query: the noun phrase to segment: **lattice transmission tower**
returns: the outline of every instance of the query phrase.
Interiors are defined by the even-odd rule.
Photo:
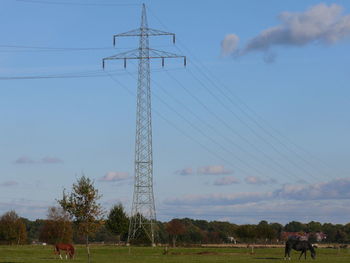
[[[160,59],[163,67],[165,58],[183,58],[186,67],[186,57],[171,53],[149,48],[149,36],[171,35],[175,44],[175,34],[159,30],[153,29],[148,27],[145,4],[142,5],[141,23],[141,27],[124,33],[113,35],[113,45],[116,45],[116,39],[120,37],[139,37],[139,48],[104,58],[102,62],[104,68],[106,60],[123,60],[125,68],[128,59],[138,59],[137,105],[136,119],[135,157],[134,170],[134,186],[133,199],[128,236],[128,243],[142,234],[145,233],[154,246],[155,244],[155,225],[156,217],[153,187],[153,162],[152,139],[151,97],[150,76],[150,59]]]

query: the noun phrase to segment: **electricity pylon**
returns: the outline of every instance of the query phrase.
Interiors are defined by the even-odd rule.
[[[142,7],[141,24],[140,28],[112,36],[114,46],[117,38],[122,37],[136,36],[139,37],[139,48],[108,57],[104,58],[102,62],[104,68],[106,60],[123,60],[125,68],[128,59],[138,59],[138,72],[136,126],[134,181],[134,190],[128,237],[128,243],[139,236],[144,232],[152,243],[155,246],[155,229],[154,225],[156,220],[155,206],[153,188],[153,163],[152,140],[151,96],[150,83],[150,59],[161,59],[163,67],[165,58],[183,58],[186,67],[186,57],[171,53],[149,48],[149,36],[171,35],[175,44],[175,34],[150,28],[148,27],[145,3]]]

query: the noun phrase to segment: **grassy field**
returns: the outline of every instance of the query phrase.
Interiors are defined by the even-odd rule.
[[[116,263],[120,262],[127,263],[175,263],[179,262],[189,263],[196,262],[211,263],[232,262],[236,263],[245,262],[275,262],[283,260],[283,248],[256,248],[252,255],[251,249],[245,248],[170,248],[167,255],[163,254],[164,248],[123,247],[107,246],[92,246],[92,262],[101,263]],[[61,262],[53,253],[53,248],[49,246],[0,246],[0,263],[34,263]],[[350,249],[342,249],[318,248],[316,262],[331,262],[333,263],[350,262]],[[78,246],[76,256],[73,262],[86,262],[86,252],[84,246]],[[298,253],[294,251],[292,254],[292,261],[298,261]],[[305,261],[313,261],[310,257]]]

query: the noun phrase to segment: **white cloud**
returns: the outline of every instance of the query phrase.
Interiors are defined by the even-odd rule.
[[[20,157],[13,162],[16,164],[56,164],[63,163],[63,160],[59,158],[55,157],[51,157],[47,156],[42,158],[42,159],[38,161],[31,158],[27,156],[24,156]]]
[[[240,204],[245,204],[265,201],[274,200],[302,200],[306,201],[317,200],[346,200],[350,199],[350,178],[343,178],[341,179],[335,179],[328,182],[309,185],[285,185],[280,188],[270,192],[245,192],[230,194],[215,193],[211,194],[186,195],[179,198],[169,198],[163,201],[167,205],[202,206],[231,205]]]
[[[214,165],[210,166],[206,166],[198,168],[197,172],[198,174],[207,175],[226,175],[231,174],[234,172],[231,170],[229,170],[224,167],[225,166],[219,165]]]
[[[247,203],[263,201],[274,199],[295,200],[331,200],[350,199],[350,178],[343,178],[339,179],[335,179],[328,182],[309,185],[285,185],[271,192],[244,192],[232,194],[220,194],[218,193],[202,195],[187,195],[180,198],[170,198],[165,200],[165,204],[174,205],[178,204],[181,205],[216,205],[220,204],[223,205],[230,204]]]
[[[190,175],[194,174],[194,172],[192,168],[183,168],[185,169],[178,170],[174,173],[176,174],[183,175]]]
[[[306,222],[313,220],[324,222],[348,223],[348,219],[345,215],[350,214],[350,207],[348,203],[350,199],[350,178],[333,179],[328,182],[306,185],[285,185],[271,192],[245,192],[230,194],[215,193],[209,194],[188,195],[176,198],[177,197],[168,198],[163,201],[160,208],[160,216],[166,219],[174,217],[183,217],[200,218],[208,220],[217,220],[221,218],[225,218],[236,223],[255,223],[261,220],[265,220],[281,222],[288,222],[295,220]]]
[[[186,195],[180,198],[169,198],[164,201],[164,204],[170,205],[199,206],[226,205],[229,205],[245,203],[256,202],[263,200],[269,199],[272,197],[272,193],[268,192],[267,193],[251,192],[246,193],[224,194],[219,193],[200,195]]]
[[[47,157],[49,156],[42,158],[40,162],[46,164],[54,164],[63,163],[63,160],[59,159],[61,158],[53,157]]]
[[[284,185],[282,188],[275,191],[274,194],[276,197],[285,199],[304,200],[323,200],[346,199],[350,199],[350,178],[342,178],[340,179],[336,179],[328,182],[309,185],[304,186],[298,185]]]
[[[32,219],[45,218],[46,216],[48,207],[53,205],[55,203],[46,202],[42,202],[29,200],[22,198],[23,199],[14,200],[10,202],[0,202],[0,215],[5,213],[11,210],[14,210],[21,216]]]
[[[32,164],[36,162],[30,158],[26,156],[22,156],[20,157],[13,162],[16,164]]]
[[[218,178],[218,179],[214,181],[214,185],[220,186],[224,185],[228,185],[237,184],[241,182],[236,178],[232,176],[225,176],[227,177]]]
[[[347,200],[322,200],[318,201],[310,200],[306,201],[294,200],[268,200],[264,201],[239,204],[209,205],[194,206],[174,205],[168,205],[164,204],[161,206],[157,215],[165,220],[177,217],[186,217],[209,220],[224,220],[240,224],[257,223],[262,220],[267,220],[270,222],[278,222],[283,224],[294,220],[304,222],[309,222],[313,220],[322,222],[349,223],[348,217],[344,216],[350,214],[350,207]]]
[[[100,177],[99,181],[104,182],[118,182],[127,180],[131,178],[131,177],[128,173],[124,172],[109,172],[101,178]]]
[[[276,180],[271,178],[272,179],[264,179],[260,177],[254,176],[249,176],[245,178],[245,182],[248,184],[254,184],[259,185],[272,184],[277,182]]]
[[[254,51],[260,51],[265,53],[265,59],[267,62],[271,62],[275,59],[275,54],[271,52],[271,48],[275,46],[290,46],[299,47],[315,43],[321,43],[330,45],[337,43],[342,40],[350,37],[350,15],[344,15],[342,6],[335,4],[326,5],[326,4],[320,3],[303,12],[282,12],[279,16],[280,24],[266,29],[256,36],[248,41],[248,43],[241,49],[237,51],[237,49],[226,49],[226,55],[231,55],[235,53],[239,56],[241,56]],[[227,36],[223,41],[224,42]]]
[[[2,187],[8,187],[17,186],[19,183],[15,181],[6,181],[2,183],[0,183],[1,188]]]
[[[221,52],[222,56],[227,56],[233,54],[237,49],[239,41],[239,37],[237,35],[233,34],[227,34],[221,43]]]

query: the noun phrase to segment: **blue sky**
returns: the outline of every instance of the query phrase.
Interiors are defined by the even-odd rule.
[[[174,47],[169,37],[157,37],[150,40],[152,47],[187,56],[188,66],[183,68],[181,60],[168,60],[163,70],[160,61],[152,61],[154,169],[154,187],[158,220],[167,220],[174,217],[201,218],[211,220],[227,220],[237,223],[254,223],[264,220],[285,223],[292,220],[344,223],[349,221],[350,154],[349,69],[350,5],[348,1],[146,1],[149,27],[176,33],[178,41]],[[117,48],[112,48],[112,36],[138,27],[140,22],[141,1],[85,0],[57,0],[29,1],[1,0],[0,5],[0,88],[1,92],[0,117],[0,214],[14,208],[22,217],[44,218],[47,210],[60,197],[64,188],[68,189],[82,173],[93,179],[103,196],[101,201],[107,210],[112,204],[120,201],[129,209],[131,204],[134,149],[137,65],[130,61],[125,71],[121,62],[108,62],[106,70],[113,78],[101,72],[101,59],[138,46],[137,38],[123,39],[117,42]],[[11,77],[68,75],[89,77],[68,78],[4,79]]]

